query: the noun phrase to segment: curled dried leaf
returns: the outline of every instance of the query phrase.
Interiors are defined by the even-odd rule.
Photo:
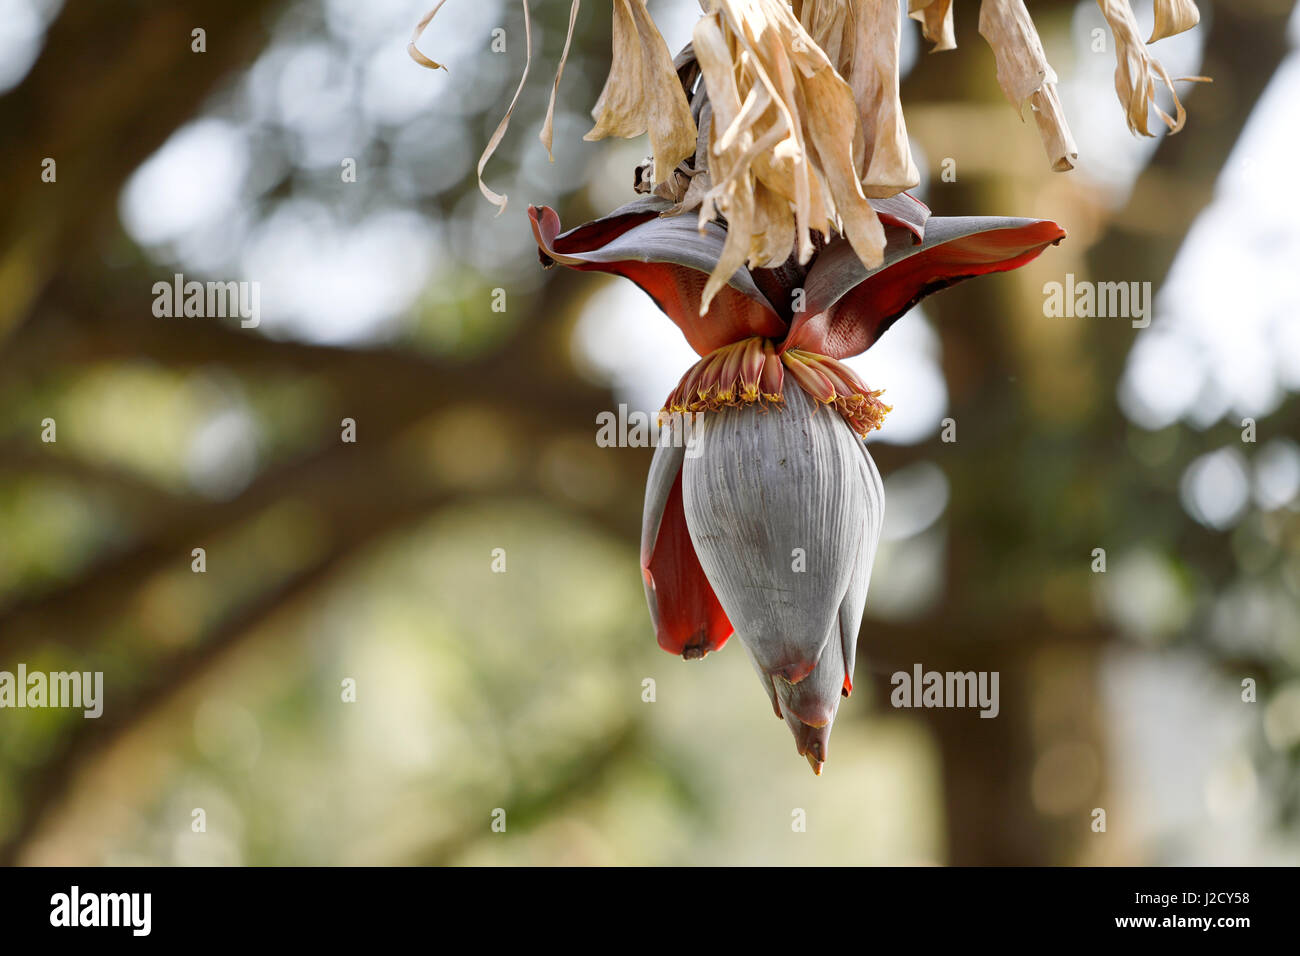
[[[1109,25],[1115,42],[1117,63],[1115,85],[1117,95],[1125,111],[1130,131],[1152,137],[1148,121],[1149,113],[1152,108],[1172,133],[1178,132],[1184,125],[1186,114],[1169,74],[1160,62],[1151,56],[1140,36],[1137,22],[1128,0],[1096,0]],[[1170,116],[1156,102],[1156,79],[1161,81],[1172,97],[1174,116]],[[1201,77],[1184,78],[1195,81],[1207,81]]]
[[[921,23],[923,36],[934,44],[930,52],[936,52],[955,49],[956,45],[953,20],[952,0],[909,0],[909,17]]]
[[[1200,15],[1194,0],[1155,0],[1154,7],[1155,20],[1152,34],[1147,42],[1152,43],[1164,38],[1178,34],[1190,29],[1199,23]]]
[[[596,125],[583,137],[591,142],[610,136],[629,138],[649,132],[655,163],[655,184],[666,181],[681,161],[694,153],[696,142],[696,127],[688,102],[665,42],[647,11],[644,0],[613,0],[613,56],[610,73],[593,112]]]
[[[552,148],[554,116],[559,87],[570,50],[581,0],[572,0],[565,42],[553,84],[545,119],[539,137],[547,151],[550,161],[555,162]]]
[[[411,38],[407,46],[408,55],[418,64],[430,69],[446,69],[443,65],[436,62],[420,51],[417,46],[418,41],[433,18],[447,0],[439,0],[419,21],[413,29]]]
[[[838,67],[851,52],[854,41],[854,21],[852,0],[791,0],[792,10],[804,29],[823,50],[830,61]]]
[[[775,268],[785,263],[793,248],[800,262],[807,262],[815,247],[812,233],[843,232],[865,264],[879,264],[885,240],[883,228],[867,200],[861,176],[869,160],[863,126],[867,116],[872,122],[870,143],[880,143],[876,188],[891,195],[916,182],[901,123],[901,110],[881,108],[897,102],[896,59],[879,72],[859,71],[868,104],[855,100],[853,87],[797,16],[802,16],[846,63],[852,63],[858,36],[870,34],[874,21],[865,20],[866,10],[887,6],[890,0],[869,0],[854,18],[847,0],[796,3],[793,8],[782,0],[705,0],[706,16],[696,24],[692,43],[712,108],[709,169],[712,184],[700,208],[701,225],[719,214],[727,218],[728,235],[723,257],[705,288],[703,308],[738,267]],[[898,10],[893,5],[893,39],[896,47]]]
[[[1065,118],[1056,89],[1057,75],[1048,62],[1038,33],[1023,0],[982,0],[978,30],[994,51],[999,85],[1016,110],[1022,113],[1026,102],[1032,107],[1039,132],[1053,169],[1063,171],[1072,168],[1079,152]]]
[[[1039,131],[1053,170],[1059,172],[1071,170],[1079,156],[1078,148],[1066,121],[1063,108],[1055,84],[1045,84],[1031,96],[1030,102]]]
[[[802,25],[839,75],[849,84],[858,115],[854,136],[853,150],[864,192],[868,197],[884,198],[916,186],[920,181],[909,148],[899,93],[899,64],[900,18],[897,5],[889,0],[805,0],[791,4]]]
[[[527,80],[531,63],[531,19],[528,0],[521,0],[524,14],[526,50],[525,66],[518,86],[505,114],[495,130],[479,159],[476,168],[479,189],[486,199],[497,207],[497,216],[504,212],[508,199],[506,195],[496,193],[487,186],[483,177],[484,168],[500,144],[509,126],[510,120]],[[417,23],[408,46],[408,53],[416,63],[431,69],[439,69],[443,67],[419,51],[416,44],[422,34],[446,0],[438,0],[437,4]]]
[[[858,0],[856,6],[855,41],[851,61],[840,69],[848,80],[859,110],[864,137],[863,186],[867,196],[885,198],[919,185],[919,175],[911,155],[899,92],[900,17],[896,0]]]

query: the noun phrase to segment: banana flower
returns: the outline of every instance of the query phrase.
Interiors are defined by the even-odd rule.
[[[643,517],[641,564],[647,603],[660,647],[693,660],[720,649],[735,632],[751,659],[774,711],[790,727],[797,749],[820,775],[840,698],[850,695],[858,634],[883,517],[884,497],[880,476],[863,440],[890,409],[842,360],[864,351],[921,298],[966,278],[1017,268],[1065,237],[1055,222],[1026,219],[931,217],[927,206],[907,194],[870,201],[887,234],[881,266],[868,269],[846,239],[833,233],[802,266],[795,254],[779,269],[738,268],[701,315],[701,296],[727,245],[726,225],[713,220],[700,232],[694,217],[671,216],[672,202],[647,197],[565,233],[552,209],[533,207],[528,211],[543,264],[625,276],[649,294],[701,357],[666,399],[664,413],[702,413],[690,454],[682,441],[661,442],[651,465]]]

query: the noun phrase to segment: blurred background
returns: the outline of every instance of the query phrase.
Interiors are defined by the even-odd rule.
[[[553,165],[537,140],[570,10],[558,0],[533,4],[533,71],[486,181],[511,199],[502,217],[478,194],[473,167],[520,79],[526,46],[519,2],[450,0],[420,44],[447,72],[416,67],[404,47],[428,0],[0,0],[0,669],[104,671],[104,717],[63,710],[0,710],[0,862],[32,864],[1288,864],[1300,857],[1300,295],[1300,18],[1291,0],[1201,1],[1202,25],[1152,47],[1174,76],[1212,75],[1213,85],[1180,84],[1190,117],[1181,134],[1142,141],[1129,134],[1113,88],[1114,46],[1094,2],[1030,2],[1082,153],[1076,171],[1052,174],[1035,131],[1003,99],[973,1],[956,0],[957,51],[930,55],[907,22],[902,95],[926,201],[936,213],[1054,218],[1070,238],[1021,271],[967,283],[928,299],[855,364],[896,408],[870,447],[887,481],[888,517],[859,646],[856,694],[841,707],[825,776],[815,779],[766,703],[738,647],[688,664],[656,648],[636,564],[648,449],[596,447],[596,414],[619,406],[653,412],[694,357],[672,325],[629,283],[539,267],[525,208],[549,203],[570,227],[626,202],[647,141],[582,142],[610,57],[610,5],[584,3],[559,96]],[[1000,672],[1001,711],[891,709],[889,675],[923,668]],[[155,317],[153,284],[174,276],[260,283],[262,321]],[[1153,282],[1154,321],[1045,317],[1043,285],[1076,280]],[[672,50],[688,42],[697,0],[649,0]],[[342,419],[356,421],[356,443],[340,441]],[[957,442],[940,441],[943,419],[956,421]]]

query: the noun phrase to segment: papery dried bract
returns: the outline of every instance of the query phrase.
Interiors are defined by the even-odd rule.
[[[952,0],[909,0],[909,16],[921,23],[923,36],[934,44],[931,53],[955,49],[956,45],[953,18]]]
[[[547,110],[539,138],[547,151],[549,160],[554,163],[553,140],[554,116],[558,93],[564,70],[571,47],[577,19],[580,9],[580,0],[572,0],[565,42],[554,80]]]
[[[1141,38],[1136,18],[1127,0],[1096,0],[1110,28],[1116,45],[1115,88],[1131,131],[1148,136],[1154,135],[1149,129],[1149,113],[1152,108],[1172,133],[1179,132],[1187,116],[1168,72],[1162,64],[1152,56]],[[1174,116],[1169,116],[1156,101],[1156,82],[1158,78],[1169,92],[1174,108]],[[1205,81],[1200,76],[1182,79]]]
[[[853,0],[791,0],[792,11],[804,29],[815,41],[833,64],[838,65],[852,49],[854,24]]]
[[[849,84],[858,118],[853,131],[856,172],[868,197],[885,198],[916,186],[920,179],[910,151],[899,93],[900,16],[897,3],[890,0],[793,0],[792,11],[839,76]],[[842,138],[848,130],[847,124],[825,117],[826,125],[836,128]],[[815,119],[819,109],[808,109]],[[812,102],[821,107],[821,99]]]
[[[445,68],[445,66],[433,60],[419,50],[417,44],[421,36],[441,7],[445,4],[446,0],[437,0],[436,4],[424,15],[420,19],[413,29],[410,41],[407,46],[408,55],[418,64],[427,68],[436,70]]]
[[[1186,31],[1199,23],[1200,15],[1194,0],[1154,0],[1154,26],[1152,34],[1147,42],[1152,43],[1164,38]]]
[[[483,196],[497,208],[497,215],[501,214],[507,206],[507,196],[495,192],[487,186],[483,176],[484,169],[503,139],[528,78],[532,56],[532,41],[531,18],[528,0],[521,0],[524,14],[526,59],[522,75],[513,97],[505,113],[479,157],[476,168],[478,186]],[[416,44],[422,34],[447,0],[438,0],[434,7],[417,23],[407,47],[408,53],[417,64],[431,69],[446,69],[441,65],[420,52]]]
[[[728,220],[728,244],[706,287],[701,308],[705,308],[733,271],[748,262],[751,268],[776,268],[787,259],[792,242],[800,262],[807,262],[813,251],[812,233],[843,232],[865,263],[879,264],[885,235],[860,181],[863,137],[860,109],[852,88],[783,0],[707,0],[708,14],[695,26],[693,44],[713,109],[713,129],[709,159],[712,184],[700,210],[701,225],[720,213]],[[881,179],[899,178],[886,159],[882,159]],[[882,157],[898,138],[892,131],[882,139]]]
[[[858,107],[865,144],[861,168],[864,190],[868,196],[882,199],[919,185],[919,174],[911,155],[899,91],[899,69],[900,17],[896,0],[859,0],[855,5],[855,41],[851,61],[841,65],[841,72],[848,80]]]
[[[665,42],[647,11],[644,0],[613,0],[613,60],[606,84],[592,113],[597,125],[583,137],[591,142],[609,136],[629,138],[649,132],[655,160],[655,183],[667,181],[679,163],[695,152],[697,128]]]
[[[610,73],[594,112],[596,124],[586,138],[650,134],[654,172],[647,190],[673,203],[672,215],[699,208],[700,223],[724,217],[729,227],[727,247],[701,298],[702,313],[735,269],[779,267],[791,247],[805,264],[814,250],[813,233],[846,235],[865,266],[878,265],[883,238],[865,198],[888,198],[920,181],[909,149],[898,87],[899,12],[892,0],[699,0],[705,15],[696,28],[699,63],[688,46],[683,64],[673,60],[643,0],[613,0],[614,54]],[[1054,170],[1071,169],[1078,155],[1042,45],[1023,0],[981,0],[980,29],[996,54],[999,82],[1019,112],[1028,102]],[[1172,133],[1181,129],[1186,115],[1167,71],[1147,51],[1128,0],[1097,0],[1115,38],[1117,61],[1114,85],[1132,131],[1152,136],[1147,116],[1152,107]],[[909,0],[908,12],[937,51],[955,48],[953,0]],[[1195,0],[1154,0],[1155,22],[1149,43],[1186,30],[1200,22]],[[522,0],[528,48],[523,77],[509,108],[478,162],[479,190],[501,210],[507,199],[487,188],[482,171],[505,133],[532,63],[528,0]],[[558,87],[572,42],[581,0],[571,0],[568,31],[540,136],[550,155]],[[422,67],[443,68],[417,48],[416,41],[445,0],[440,0],[416,27],[407,51]],[[1156,80],[1169,89],[1175,115],[1169,115],[1156,102]],[[716,122],[706,131],[697,122],[711,105]]]
[[[1057,75],[1048,62],[1039,36],[1023,0],[983,0],[980,10],[979,29],[995,54],[998,81],[1005,94],[1019,113],[1028,102],[1034,112],[1036,123],[1053,169],[1059,171],[1071,169],[1078,157],[1078,149],[1064,116],[1056,89]]]

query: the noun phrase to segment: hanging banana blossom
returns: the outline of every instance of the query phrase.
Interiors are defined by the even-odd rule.
[[[725,253],[727,227],[710,221],[702,234],[688,217],[663,217],[673,204],[657,196],[638,200],[597,221],[560,234],[558,216],[548,208],[529,208],[543,263],[626,276],[648,293],[701,356],[664,403],[668,428],[680,427],[676,413],[702,413],[688,454],[684,440],[662,441],[654,456],[646,496],[640,549],[646,598],[661,648],[690,660],[720,649],[735,632],[754,663],[777,715],[786,718],[799,750],[820,774],[839,698],[850,694],[856,642],[883,515],[883,488],[862,438],[880,426],[889,408],[842,360],[868,349],[888,327],[924,296],[968,277],[1014,269],[1066,235],[1055,223],[1027,219],[932,218],[923,203],[902,194],[870,202],[888,237],[879,267],[866,268],[844,236],[820,242],[806,267],[793,255],[780,269],[737,269],[703,314],[699,312],[707,277]]]
[[[737,634],[773,707],[818,775],[822,770],[839,701],[850,694],[860,626],[883,518],[884,488],[864,441],[891,409],[842,360],[862,353],[921,298],[964,279],[1018,268],[1066,236],[1055,222],[1028,219],[936,217],[906,190],[918,184],[899,97],[899,8],[896,0],[705,0],[690,45],[673,59],[641,0],[614,0],[614,61],[587,137],[649,135],[653,154],[635,172],[634,187],[643,197],[567,232],[551,208],[528,207],[542,264],[629,278],[651,297],[700,357],[666,399],[662,419],[667,429],[684,428],[682,414],[697,416],[691,439],[660,442],[651,466],[643,515],[640,565],[649,611],[660,647],[688,659],[703,658]],[[1078,154],[1055,90],[1056,79],[1022,0],[983,0],[979,28],[995,52],[999,82],[1017,110],[1030,105],[1055,170],[1070,169]],[[1118,40],[1117,89],[1133,130],[1144,133],[1156,77],[1173,84],[1142,42],[1126,0],[1098,0]],[[954,47],[952,0],[910,0],[909,13],[938,51]],[[1195,25],[1198,16],[1192,0],[1156,0],[1155,40]],[[549,152],[558,75],[541,137]],[[436,66],[414,46],[432,13],[418,25],[409,50],[419,63]],[[479,162],[479,177],[509,118],[509,112]],[[580,0],[572,0],[565,52],[570,46]],[[1176,118],[1159,114],[1175,132],[1185,117],[1175,96]]]

